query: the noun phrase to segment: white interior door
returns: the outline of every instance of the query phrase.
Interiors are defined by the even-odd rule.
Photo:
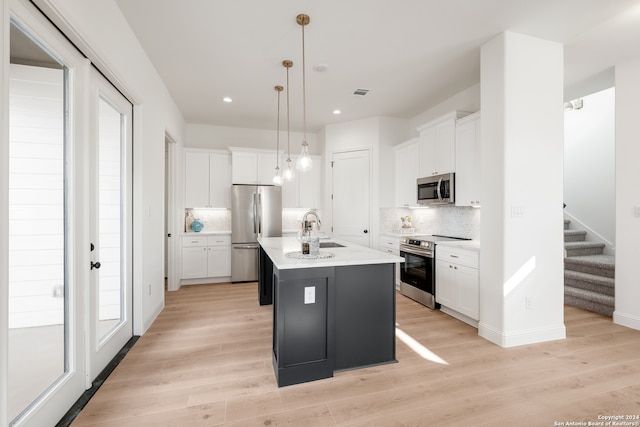
[[[370,202],[371,198],[370,173],[370,150],[358,150],[332,154],[332,209],[333,215],[332,220],[333,236],[338,239],[349,241],[356,244],[370,247]]]
[[[132,104],[121,94],[96,70],[92,68],[91,73],[90,98],[91,148],[89,174],[90,190],[90,242],[89,329],[88,357],[89,361],[89,382],[95,378],[132,336],[132,142]]]

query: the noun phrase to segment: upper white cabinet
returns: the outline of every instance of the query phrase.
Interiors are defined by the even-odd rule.
[[[273,178],[275,174],[276,160],[277,157],[275,151],[245,149],[239,148],[230,148],[232,155],[232,184],[252,184],[273,185]]]
[[[481,199],[480,195],[481,187],[480,183],[481,177],[480,146],[480,111],[458,120],[456,127],[455,150],[456,163],[455,196],[455,204],[458,206],[479,206]]]
[[[297,157],[292,157],[291,167],[294,175],[292,181],[284,181],[282,185],[282,204],[283,208],[319,208],[321,179],[320,178],[320,172],[322,165],[320,156],[311,156],[313,163],[313,168],[306,172],[301,172],[296,169],[296,161]],[[287,156],[283,155],[280,164],[280,168],[283,173],[287,167],[286,160]]]
[[[229,153],[216,151],[206,150],[185,149],[184,153],[185,165],[184,173],[185,179],[185,208],[204,208],[208,207],[221,208],[230,208],[231,162],[231,157]]]
[[[451,173],[456,171],[455,155],[455,140],[456,122],[458,118],[464,117],[468,113],[457,111],[453,111],[421,126],[416,129],[420,133],[419,142],[419,173],[420,177],[430,176],[447,173]]]
[[[418,139],[415,138],[398,145],[394,147],[395,155],[395,198],[396,206],[409,207],[413,207],[417,206],[417,194],[416,183],[419,176],[419,152],[420,152]]]

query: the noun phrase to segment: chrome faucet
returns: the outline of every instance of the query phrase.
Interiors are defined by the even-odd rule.
[[[306,212],[303,216],[303,226],[305,230],[311,229],[309,228],[307,218],[309,215],[313,215],[316,219],[317,227],[318,231],[321,227],[321,221],[318,215],[314,210],[311,210]]]

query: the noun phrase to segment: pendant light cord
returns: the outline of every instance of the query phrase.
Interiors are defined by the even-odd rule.
[[[302,29],[302,71],[303,85],[302,89],[303,93],[303,140],[306,145],[306,102],[306,71],[305,48],[305,28],[306,24],[301,25]]]

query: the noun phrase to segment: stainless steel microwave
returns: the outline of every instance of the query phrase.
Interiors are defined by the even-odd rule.
[[[453,204],[455,201],[455,173],[447,173],[449,174],[436,175],[417,179],[417,205],[423,205],[448,204]]]

